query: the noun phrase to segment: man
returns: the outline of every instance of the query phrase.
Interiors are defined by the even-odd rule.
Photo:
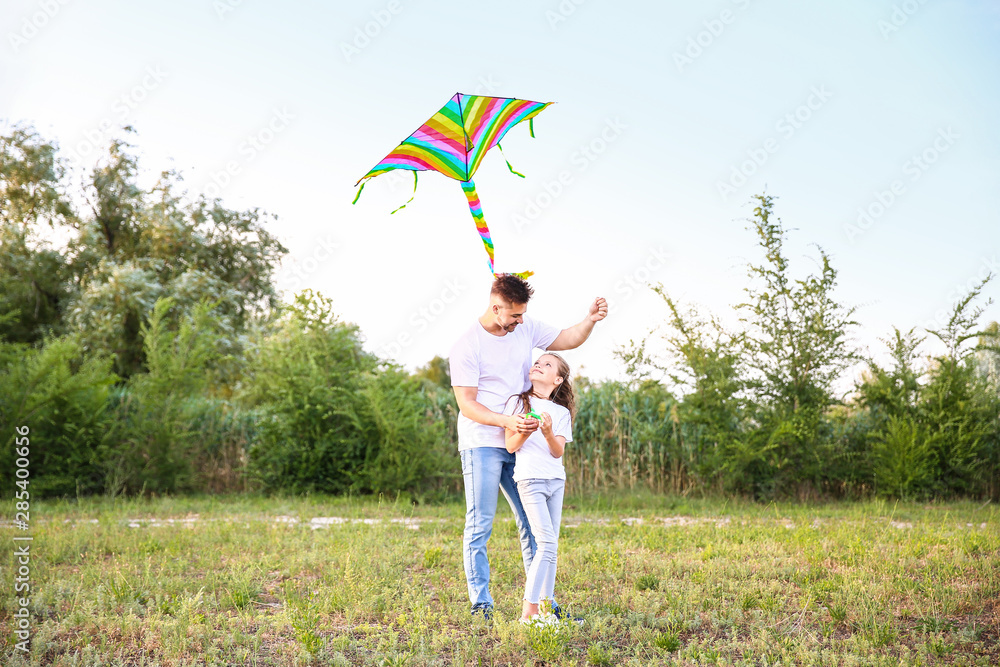
[[[514,456],[505,449],[504,428],[528,434],[539,427],[537,419],[502,414],[507,399],[524,391],[530,386],[527,378],[534,348],[555,351],[574,349],[587,340],[595,324],[607,316],[607,302],[602,298],[595,299],[587,315],[580,323],[562,330],[525,317],[525,311],[533,290],[524,279],[508,274],[497,274],[491,290],[489,307],[478,320],[453,346],[450,356],[451,380],[460,410],[458,421],[458,436],[467,505],[466,523],[463,541],[463,558],[473,616],[480,613],[488,620],[492,617],[493,601],[489,591],[490,572],[486,546],[491,533],[498,500],[498,490],[502,491],[513,511],[521,543],[523,563],[527,572],[535,551],[535,544],[513,480]]]

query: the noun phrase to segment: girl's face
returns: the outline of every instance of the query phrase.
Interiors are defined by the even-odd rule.
[[[550,386],[557,386],[563,382],[563,378],[559,375],[558,366],[558,361],[554,356],[542,354],[536,361],[529,372],[529,379],[533,384],[538,383]]]

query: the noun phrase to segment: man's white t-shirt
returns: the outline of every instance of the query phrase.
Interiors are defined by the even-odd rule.
[[[562,457],[553,457],[543,433],[540,428],[530,434],[522,446],[516,453],[515,465],[513,476],[515,482],[525,479],[566,479]],[[572,441],[572,430],[571,417],[568,409],[549,400],[534,397],[530,399],[531,410],[538,414],[547,413],[552,417],[553,427],[553,435],[565,437],[567,443]],[[513,397],[506,404],[504,414],[524,414],[524,409],[517,397]]]
[[[494,412],[501,414],[508,399],[528,389],[530,385],[527,377],[532,361],[532,353],[535,348],[546,349],[559,335],[561,330],[525,316],[522,323],[503,336],[496,336],[486,331],[478,320],[462,335],[452,348],[449,358],[452,387],[478,387],[476,401]],[[457,421],[459,450],[481,447],[505,447],[503,427],[482,425],[470,419],[460,412]]]

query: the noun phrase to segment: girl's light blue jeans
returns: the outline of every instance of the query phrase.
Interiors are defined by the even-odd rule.
[[[557,561],[557,549],[565,485],[565,479],[526,479],[517,482],[517,489],[533,535],[536,541],[537,549],[528,569],[524,597],[527,602],[537,604],[543,599],[554,600],[554,585]]]
[[[536,547],[523,506],[513,479],[515,455],[503,448],[493,447],[481,447],[460,451],[467,508],[463,544],[463,562],[466,574],[470,601],[474,605],[494,605],[489,591],[490,569],[486,546],[492,531],[500,491],[505,496],[513,512],[519,535],[524,566],[526,573],[532,563]]]

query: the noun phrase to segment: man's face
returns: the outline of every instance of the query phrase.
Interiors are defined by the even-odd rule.
[[[526,304],[510,304],[501,302],[493,304],[493,309],[496,319],[497,324],[505,331],[509,333],[513,331],[518,325],[523,323],[523,317],[526,310]]]

